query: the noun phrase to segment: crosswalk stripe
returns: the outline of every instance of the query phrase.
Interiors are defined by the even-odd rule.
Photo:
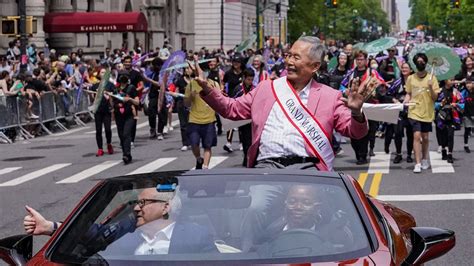
[[[211,157],[211,158],[208,168],[211,169],[215,167],[219,164],[226,160],[229,157],[225,156],[213,156],[215,157]]]
[[[442,155],[434,151],[430,151],[429,153],[430,157],[430,161],[433,174],[434,173],[453,173],[455,172],[454,168],[451,164],[444,160],[442,160]]]
[[[21,167],[10,167],[8,168],[0,169],[0,175],[6,174],[17,170],[23,168]]]
[[[0,184],[0,187],[5,187],[18,185],[23,183],[37,178],[44,175],[55,171],[68,166],[72,164],[70,163],[64,163],[60,164],[55,164],[45,168],[32,172],[17,178]]]
[[[377,196],[377,199],[385,201],[435,201],[458,200],[474,200],[474,193],[456,193],[454,194],[435,194],[413,195],[381,195]]]
[[[368,176],[368,173],[360,173],[359,176],[358,180],[357,180],[361,188],[364,189],[364,186]]]
[[[380,185],[382,178],[382,173],[375,173],[373,179],[373,180],[370,187],[369,194],[370,195],[373,197],[375,197],[377,196],[379,191]]]
[[[368,172],[369,174],[382,173],[386,174],[389,173],[390,165],[390,154],[386,154],[385,152],[375,152],[375,156],[371,157]]]
[[[211,169],[215,167],[219,164],[223,162],[224,161],[230,157],[226,156],[212,156],[209,164],[208,169]],[[195,167],[194,167],[190,170],[195,170]]]
[[[76,183],[89,177],[101,172],[118,164],[122,161],[120,160],[114,160],[112,161],[106,161],[98,165],[94,166],[72,176],[57,182],[56,181],[57,184],[72,183]]]
[[[177,159],[177,157],[171,157],[169,158],[160,158],[141,167],[127,174],[128,175],[138,174],[156,171],[156,170],[173,161]]]

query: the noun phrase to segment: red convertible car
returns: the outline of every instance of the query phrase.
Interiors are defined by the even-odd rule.
[[[25,265],[82,264],[105,265],[286,265],[304,264],[345,265],[419,265],[443,255],[455,246],[455,235],[453,231],[427,227],[417,227],[414,218],[406,212],[392,205],[367,196],[353,178],[344,174],[297,170],[237,169],[216,169],[199,171],[174,171],[125,176],[102,180],[86,195],[36,255],[32,256],[32,235],[19,235],[0,240],[0,259],[9,264]]]

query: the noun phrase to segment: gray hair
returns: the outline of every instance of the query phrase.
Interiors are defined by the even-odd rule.
[[[321,42],[319,38],[312,36],[300,36],[297,41],[306,42],[304,43],[309,43],[311,46],[309,54],[311,60],[315,62],[319,62],[319,63],[323,61],[326,53],[326,48]]]

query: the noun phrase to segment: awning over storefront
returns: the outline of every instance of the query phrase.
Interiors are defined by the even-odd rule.
[[[48,33],[59,33],[104,32],[147,32],[147,20],[143,13],[139,12],[111,12],[107,13],[97,12],[75,12],[73,13],[47,13],[44,17],[44,31]]]

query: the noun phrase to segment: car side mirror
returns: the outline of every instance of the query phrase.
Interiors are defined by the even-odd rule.
[[[431,260],[435,259],[445,254],[452,249],[455,245],[455,233],[450,230],[428,227],[414,227],[410,229],[410,235],[412,246],[412,250],[408,256],[402,264],[403,265],[419,265]]]
[[[9,265],[26,265],[27,261],[31,260],[32,254],[32,249],[33,239],[32,235],[27,235],[17,235],[5,238],[0,240],[0,259],[7,263]]]

